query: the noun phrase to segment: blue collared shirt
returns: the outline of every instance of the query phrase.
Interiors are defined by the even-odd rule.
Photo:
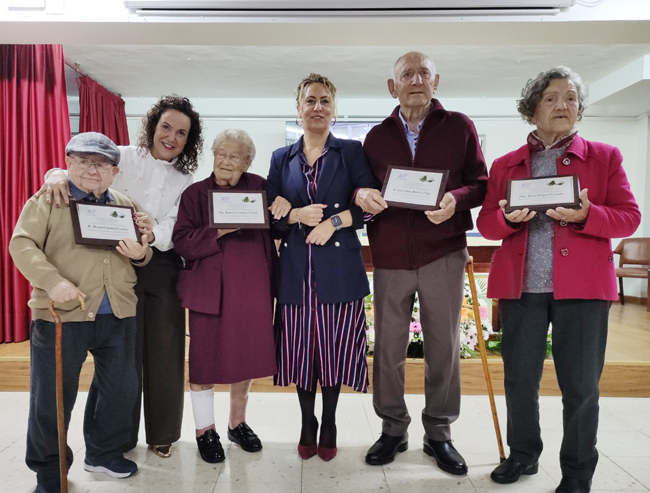
[[[423,124],[423,120],[419,123],[417,128],[418,132],[416,133],[411,130],[408,125],[401,112],[402,111],[398,111],[399,117],[403,125],[406,137],[408,142],[411,149],[412,157],[416,156],[415,155],[419,133]]]
[[[113,197],[108,190],[107,190],[98,198],[81,190],[77,187],[68,179],[70,192],[75,200],[79,202],[104,203],[113,202]],[[103,297],[99,307],[96,313],[98,314],[111,314],[113,313],[108,296],[105,290]]]

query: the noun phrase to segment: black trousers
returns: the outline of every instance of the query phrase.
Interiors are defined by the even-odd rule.
[[[180,438],[184,399],[185,329],[184,311],[176,292],[176,286],[181,263],[180,257],[173,251],[162,252],[154,248],[154,254],[149,264],[141,268],[136,268],[138,278],[135,289],[138,298],[137,313],[137,331],[135,357],[139,388],[138,399],[133,413],[131,438],[127,450],[137,445],[142,406],[144,410],[144,418],[147,444],[160,445],[173,443]]]
[[[86,447],[86,457],[97,463],[103,463],[122,455],[122,451],[129,438],[132,412],[136,400],[137,382],[134,365],[134,351],[136,327],[135,317],[120,319],[111,314],[97,315],[95,321],[64,323],[62,342],[64,414],[67,429],[78,392],[80,372],[89,350],[94,357],[95,371],[88,395],[84,418],[84,436]],[[59,459],[57,433],[55,352],[55,324],[42,320],[32,321],[30,339],[30,399],[26,453],[26,462],[29,468],[37,473],[38,482],[59,479]],[[72,450],[68,448],[68,465],[72,463]]]
[[[596,445],[599,411],[599,381],[604,363],[610,302],[603,300],[555,300],[552,293],[537,294],[523,293],[520,300],[499,300],[503,327],[502,354],[504,364],[507,411],[507,438],[511,454],[515,460],[530,465],[537,461],[543,449],[539,419],[538,397],[544,362],[548,326],[552,323],[552,349],[558,383],[562,394],[563,410],[563,439],[560,452],[560,463],[563,476],[583,480],[591,480],[598,461]]]

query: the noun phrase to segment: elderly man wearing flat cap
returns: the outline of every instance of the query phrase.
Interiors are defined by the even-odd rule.
[[[114,478],[128,477],[137,471],[137,465],[123,456],[122,451],[129,438],[132,411],[137,397],[137,379],[134,354],[136,327],[135,265],[146,265],[152,253],[144,234],[139,242],[124,238],[117,247],[76,244],[70,208],[57,208],[47,203],[44,196],[30,198],[24,207],[14,230],[9,249],[16,266],[33,286],[29,305],[32,311],[30,368],[31,372],[30,404],[27,437],[26,463],[37,475],[37,493],[60,492],[59,462],[56,421],[55,370],[55,325],[47,309],[51,298],[63,323],[63,385],[66,430],[77,394],[80,371],[88,351],[93,354],[95,365],[95,374],[89,390],[84,419],[84,435],[86,447],[85,471],[105,473]],[[120,151],[109,138],[99,133],[84,133],[73,137],[65,148],[71,194],[76,201],[127,206],[134,206],[128,198],[109,188],[118,170]],[[86,311],[79,311],[78,296],[85,299]],[[68,464],[72,463],[72,451],[68,448]]]

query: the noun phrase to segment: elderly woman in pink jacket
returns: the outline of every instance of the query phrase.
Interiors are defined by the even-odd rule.
[[[558,382],[563,396],[564,435],[560,452],[562,479],[555,493],[589,492],[598,457],[596,446],[599,406],[599,381],[604,362],[609,308],[617,293],[611,238],[622,238],[634,233],[640,222],[640,213],[622,166],[622,157],[619,149],[606,144],[588,141],[578,136],[574,127],[584,111],[584,87],[579,75],[565,67],[556,67],[527,82],[517,108],[526,121],[536,126],[524,146],[496,160],[491,168],[487,195],[476,225],[482,235],[490,240],[503,240],[502,247],[495,252],[489,276],[488,297],[499,299],[503,332],[502,344],[507,410],[507,436],[511,456],[491,473],[491,479],[498,483],[513,483],[523,475],[536,474],[542,447],[539,420],[538,392],[542,374],[548,328],[552,324],[553,354]],[[575,207],[511,207],[507,200],[508,181],[517,179],[548,178],[546,185],[573,182],[574,175],[579,179],[579,204]]]

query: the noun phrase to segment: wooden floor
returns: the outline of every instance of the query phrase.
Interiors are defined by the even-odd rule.
[[[616,302],[610,310],[609,332],[605,366],[601,380],[601,396],[650,397],[650,312],[646,311],[644,305],[626,303],[623,307]],[[0,344],[0,391],[29,391],[29,342]],[[463,394],[486,394],[486,384],[480,359],[461,360]],[[423,388],[424,372],[422,360],[409,359],[407,363],[406,386],[407,393],[421,393]],[[549,358],[546,362],[540,393],[544,395],[559,395],[554,373],[553,362]],[[489,367],[495,393],[503,394],[503,365],[499,356],[490,356]],[[292,387],[284,388],[274,387],[270,378],[256,380],[252,390],[263,391],[293,391]],[[91,356],[84,365],[80,382],[80,388],[86,391],[91,380],[94,367]],[[218,390],[226,390],[227,386],[218,386]],[[369,362],[370,371],[373,365]]]

